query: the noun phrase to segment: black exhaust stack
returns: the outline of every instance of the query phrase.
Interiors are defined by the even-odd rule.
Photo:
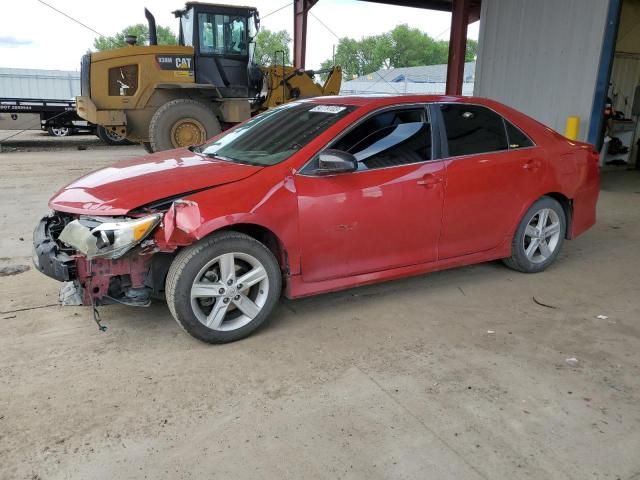
[[[155,19],[152,13],[145,7],[145,16],[148,22],[149,32],[149,45],[157,45],[157,32]]]

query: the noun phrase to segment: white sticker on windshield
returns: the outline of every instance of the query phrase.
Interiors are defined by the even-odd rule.
[[[308,111],[313,112],[328,113],[332,114],[336,114],[345,110],[347,108],[343,106],[329,105],[319,105]]]

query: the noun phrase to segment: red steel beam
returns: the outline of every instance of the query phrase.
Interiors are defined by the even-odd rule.
[[[294,0],[293,4],[294,8],[294,67],[305,69],[306,53],[307,23],[308,11],[316,4],[318,0]]]
[[[450,12],[452,9],[452,0],[360,0],[363,1],[379,4],[384,4],[405,7],[409,7]],[[481,0],[470,0],[470,6],[469,23],[473,23],[480,19],[480,14]]]
[[[467,28],[469,22],[470,0],[452,0],[452,14],[448,61],[446,89],[446,94],[451,95],[458,95],[462,94],[462,88],[464,73],[464,63],[465,63]]]
[[[481,3],[471,3],[469,9],[469,14],[468,23],[470,24],[480,20],[481,12]]]

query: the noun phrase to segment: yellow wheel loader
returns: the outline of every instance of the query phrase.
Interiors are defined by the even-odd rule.
[[[200,144],[221,131],[262,111],[301,98],[338,94],[342,76],[340,66],[323,71],[303,70],[284,65],[284,51],[282,64],[260,67],[253,63],[254,39],[259,27],[259,14],[256,8],[189,2],[184,9],[173,12],[179,20],[179,46],[158,45],[154,15],[144,9],[149,25],[149,45],[136,45],[136,36],[128,36],[126,42],[130,46],[84,55],[81,64],[81,96],[75,98],[79,116],[133,142],[142,143],[149,152]],[[313,80],[316,73],[327,73],[327,79],[320,85]]]

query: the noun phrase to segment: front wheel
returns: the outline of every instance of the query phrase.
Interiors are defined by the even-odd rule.
[[[169,309],[180,326],[195,338],[210,343],[224,343],[238,340],[247,336],[263,324],[268,318],[280,296],[282,280],[279,265],[273,254],[266,246],[249,236],[236,232],[222,232],[213,235],[192,246],[185,249],[175,258],[168,272],[165,291]]]
[[[525,214],[520,223],[512,241],[512,256],[504,260],[505,264],[512,269],[526,273],[536,273],[542,271],[555,261],[562,247],[566,232],[566,215],[561,205],[555,199],[545,196],[536,201]]]

